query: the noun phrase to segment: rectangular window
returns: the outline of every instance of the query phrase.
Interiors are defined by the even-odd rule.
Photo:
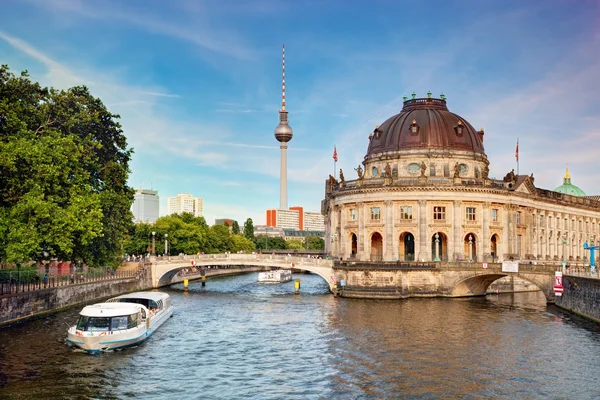
[[[436,168],[435,164],[431,164],[430,167],[430,176],[436,176]]]
[[[516,212],[516,224],[521,224],[521,212]]]
[[[380,211],[380,207],[372,207],[371,210],[371,220],[380,220],[381,218]]]
[[[466,220],[469,221],[476,221],[476,208],[474,207],[466,207]]]
[[[445,220],[445,207],[437,206],[435,207],[434,208],[434,216],[433,214],[434,220]]]
[[[355,208],[351,208],[350,210],[349,208],[349,218],[351,221],[355,221],[356,219],[356,210]]]
[[[450,171],[449,166],[450,165],[446,164],[444,166],[444,177],[449,177],[450,175]]]
[[[400,219],[405,220],[412,220],[412,206],[402,206],[400,210]]]
[[[543,215],[540,215],[539,218],[539,227],[543,227],[543,223],[544,219],[543,220]]]
[[[492,211],[492,221],[494,222],[498,222],[498,209],[494,209],[490,210]]]

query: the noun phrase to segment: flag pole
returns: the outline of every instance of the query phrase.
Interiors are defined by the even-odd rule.
[[[516,151],[515,155],[516,153],[517,169],[517,177],[519,174],[519,140],[517,137]]]

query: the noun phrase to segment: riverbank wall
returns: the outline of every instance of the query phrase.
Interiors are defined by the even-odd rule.
[[[557,296],[555,302],[556,305],[564,309],[600,323],[600,279],[591,278],[568,275],[563,275],[563,286],[564,290],[562,296]]]
[[[65,286],[53,287],[4,295],[0,300],[0,327],[34,317],[56,312],[76,306],[99,301],[103,299],[139,290],[150,289],[149,280],[133,276],[120,279],[106,280],[94,282],[87,282]]]

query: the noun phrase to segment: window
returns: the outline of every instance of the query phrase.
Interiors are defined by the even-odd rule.
[[[575,230],[575,220],[571,220],[571,230]]]
[[[402,206],[400,209],[400,219],[405,220],[412,220],[412,206]]]
[[[445,207],[437,206],[435,207],[434,208],[434,220],[445,220]]]
[[[371,210],[371,220],[379,220],[381,219],[380,212],[380,207],[372,207]]]
[[[476,208],[474,207],[466,207],[466,220],[469,221],[476,221]]]
[[[516,224],[521,224],[521,212],[516,212]]]
[[[547,222],[547,226],[550,230],[552,227],[552,217],[550,216],[548,216]]]
[[[498,222],[498,209],[494,209],[490,210],[492,211],[492,221],[494,222]]]
[[[436,166],[435,164],[431,164],[430,167],[430,176],[435,177],[436,175]]]
[[[543,227],[543,221],[544,223],[543,215],[540,215],[539,218],[539,226],[542,227]]]
[[[356,219],[356,210],[355,208],[351,208],[350,210],[349,208],[349,218],[351,221],[355,221]]]

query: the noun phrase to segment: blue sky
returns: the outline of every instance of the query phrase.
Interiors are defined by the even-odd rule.
[[[364,1],[176,0],[113,1],[3,0],[0,18],[0,63],[7,63],[15,73],[26,69],[43,84],[63,88],[85,83],[113,112],[119,114],[129,145],[134,148],[130,186],[158,189],[161,200],[161,215],[166,213],[166,198],[182,192],[204,197],[204,214],[211,225],[215,218],[253,219],[255,224],[265,224],[265,209],[279,206],[279,147],[273,135],[281,100],[281,44],[286,46],[286,101],[294,136],[288,148],[288,203],[318,212],[327,176],[333,172],[332,148],[337,145],[338,166],[349,180],[366,153],[369,132],[402,108],[402,97],[413,92],[424,98],[428,90],[447,95],[449,109],[485,131],[484,145],[490,162],[490,176],[500,178],[515,167],[515,143],[519,139],[521,174],[534,174],[536,186],[551,190],[562,184],[566,162],[573,182],[590,195],[600,193],[600,2],[581,0]]]

